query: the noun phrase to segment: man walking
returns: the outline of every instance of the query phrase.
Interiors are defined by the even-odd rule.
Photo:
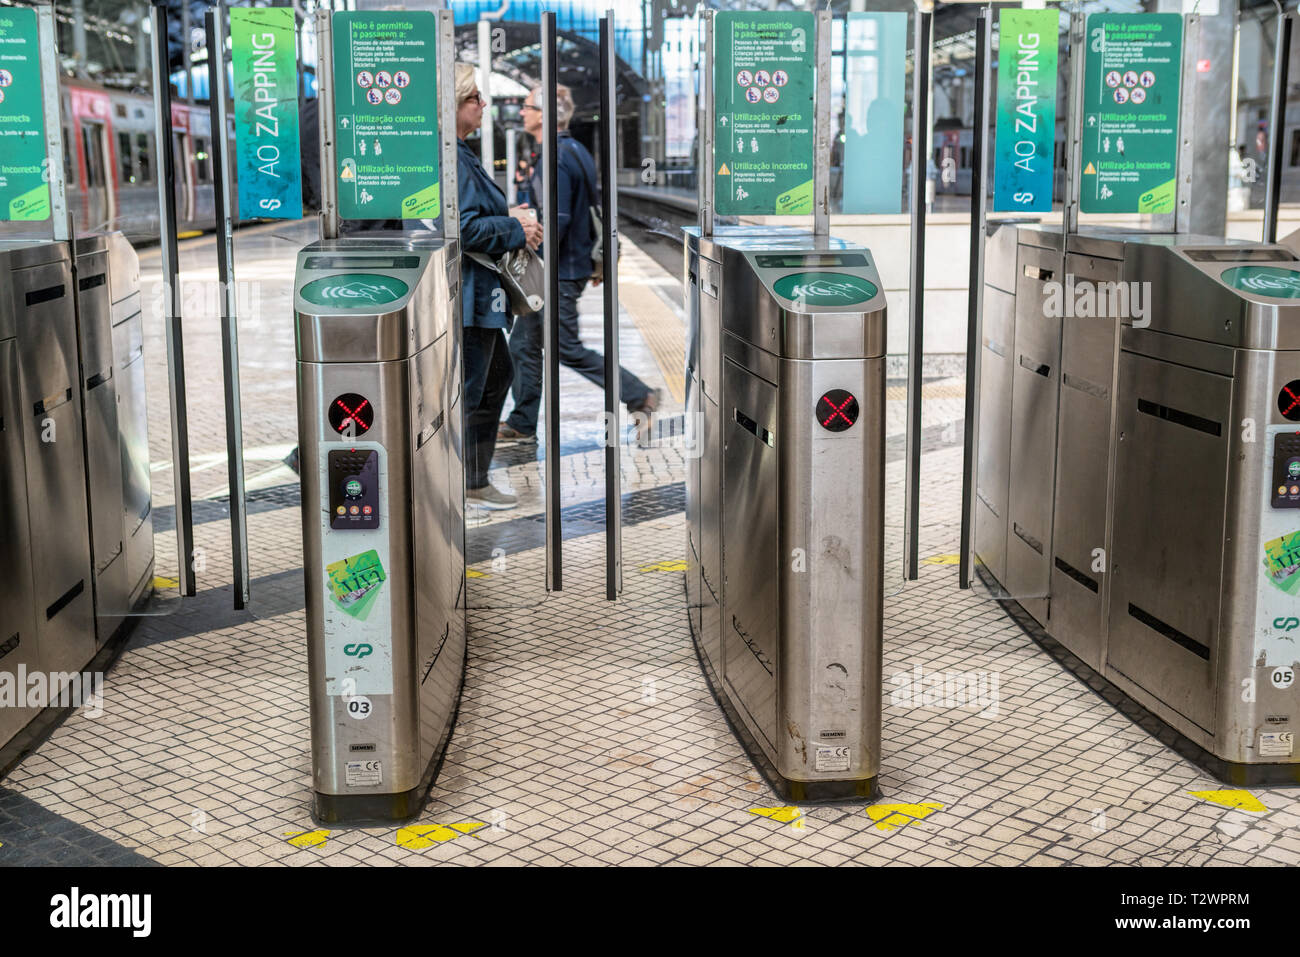
[[[556,251],[542,249],[542,256],[554,255],[560,289],[558,349],[560,363],[573,369],[601,389],[605,388],[604,360],[601,354],[584,346],[579,337],[578,301],[593,275],[592,251],[594,243],[589,207],[598,200],[594,158],[567,130],[575,109],[569,87],[558,84],[556,110],[558,168],[557,172]],[[541,312],[518,318],[510,336],[510,349],[516,369],[513,388],[514,408],[497,433],[502,440],[535,440],[542,388],[543,370],[542,361],[543,337]],[[620,366],[620,397],[630,412],[649,415],[659,407],[660,393]],[[532,90],[520,110],[525,130],[540,143],[543,133],[540,87]],[[553,214],[542,207],[542,173],[540,156],[534,166],[531,194],[540,217]]]

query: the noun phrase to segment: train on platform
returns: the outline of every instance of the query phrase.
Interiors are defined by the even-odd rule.
[[[64,160],[69,205],[78,234],[120,230],[135,244],[157,242],[159,234],[158,178],[161,174],[152,97],[106,87],[81,79],[65,78],[61,84]],[[181,237],[214,227],[214,165],[211,153],[211,117],[206,105],[193,107],[176,101],[171,106],[170,145],[174,159],[177,230]]]

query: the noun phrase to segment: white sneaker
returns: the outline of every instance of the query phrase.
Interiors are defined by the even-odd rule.
[[[502,510],[516,508],[518,500],[516,496],[499,490],[490,484],[481,488],[467,490],[467,504],[477,505],[487,509],[496,510]]]

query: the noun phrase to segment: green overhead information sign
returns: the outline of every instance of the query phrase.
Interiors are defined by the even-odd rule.
[[[39,221],[48,219],[51,214],[49,189],[47,181],[45,132],[37,19],[35,9],[4,7],[0,9],[0,221]]]
[[[715,204],[718,215],[811,215],[813,210],[815,43],[815,18],[812,12],[752,12],[726,11],[716,14],[714,39],[715,53]]]
[[[1081,210],[1086,213],[1173,213],[1175,208],[1183,23],[1182,14],[1093,14],[1087,20],[1081,190]]]
[[[441,212],[437,110],[436,17],[430,10],[395,13],[336,13],[333,20],[337,174],[340,216],[345,219],[389,219],[436,218]]]

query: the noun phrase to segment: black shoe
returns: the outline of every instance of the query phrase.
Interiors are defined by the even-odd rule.
[[[627,403],[628,412],[639,413],[653,414],[659,406],[661,397],[661,390],[657,389],[652,389],[647,395],[640,400]]]

